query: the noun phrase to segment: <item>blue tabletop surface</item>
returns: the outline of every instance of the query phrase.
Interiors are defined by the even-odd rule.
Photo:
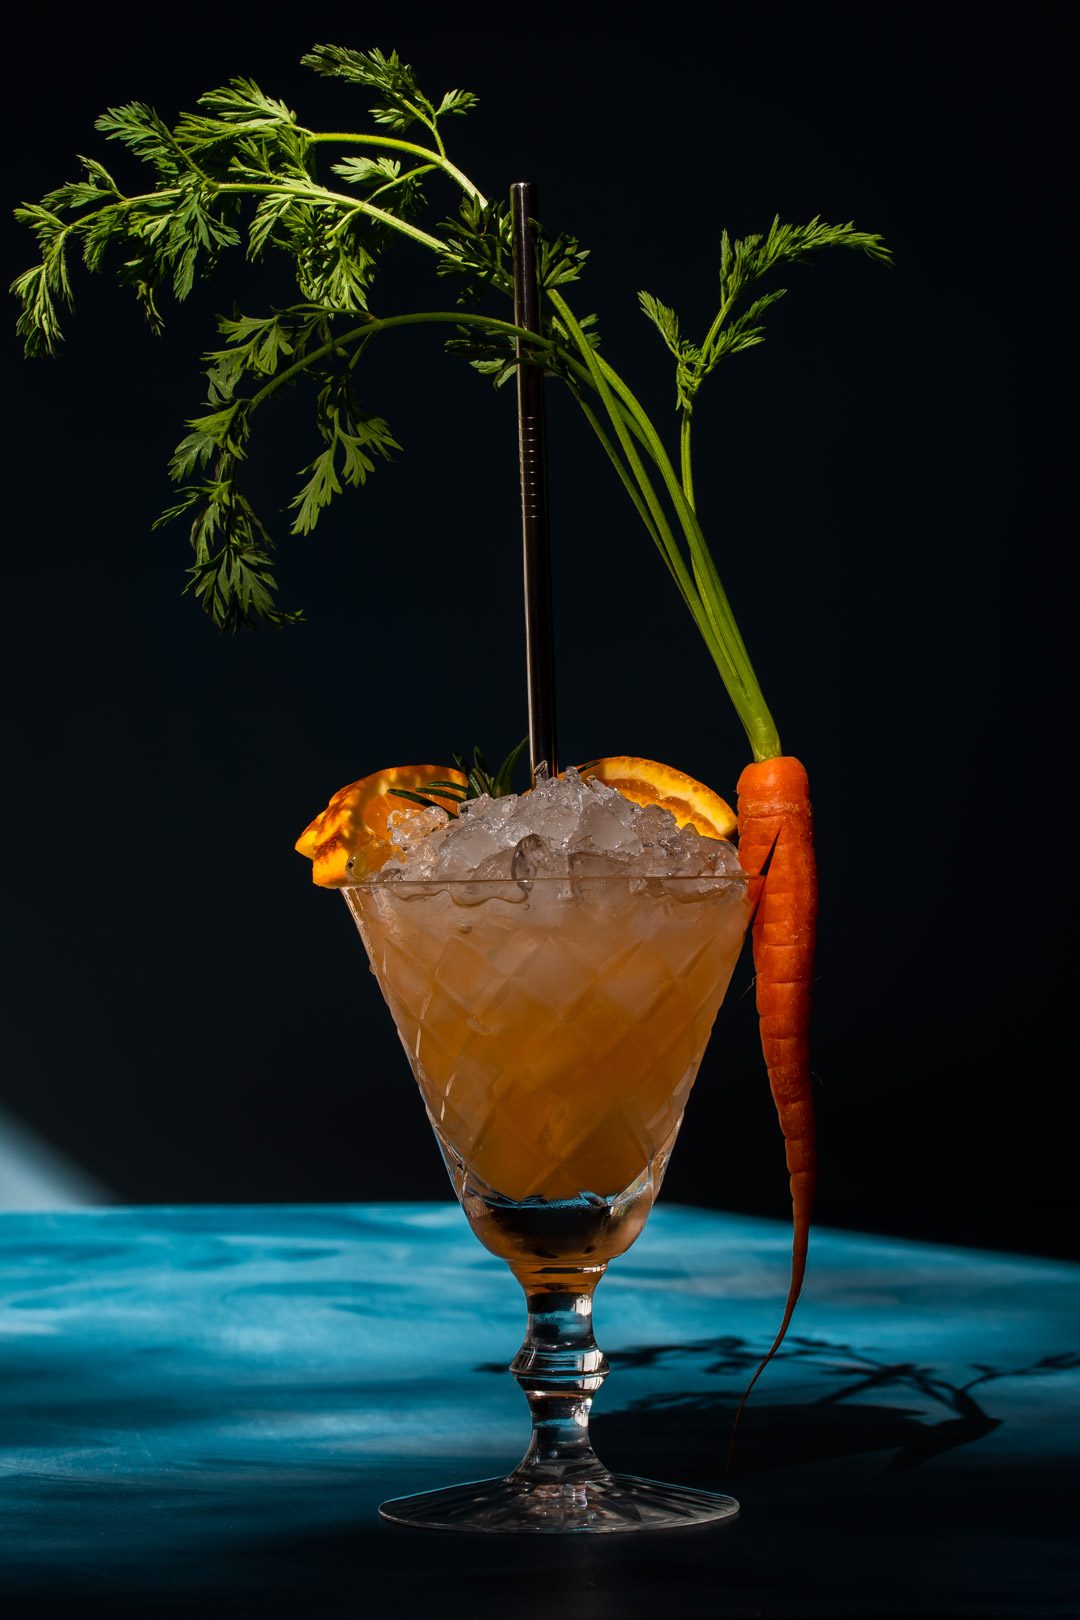
[[[722,1468],[733,1402],[778,1323],[791,1237],[782,1223],[661,1205],[634,1250],[613,1265],[597,1296],[597,1335],[614,1369],[597,1403],[593,1434],[603,1460],[628,1471],[733,1491],[744,1511],[731,1525],[640,1536],[529,1539],[404,1531],[377,1520],[383,1497],[507,1470],[527,1441],[526,1404],[505,1368],[523,1334],[522,1296],[507,1269],[476,1243],[455,1205],[139,1209],[0,1216],[0,1613],[7,1614],[410,1616],[650,1620],[729,1616],[1076,1614],[1080,1595],[1072,1553],[1080,1400],[1079,1268],[1059,1262],[820,1231],[794,1333],[755,1391],[731,1474]]]

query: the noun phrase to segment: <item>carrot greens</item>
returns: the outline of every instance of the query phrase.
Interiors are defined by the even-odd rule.
[[[674,358],[679,448],[673,461],[651,416],[600,350],[596,317],[574,315],[563,290],[580,278],[588,254],[572,236],[539,234],[539,275],[547,310],[542,333],[523,333],[494,311],[513,291],[510,207],[488,199],[446,153],[444,121],[470,112],[477,97],[459,88],[429,99],[399,55],[318,44],[302,61],[317,73],[344,80],[374,96],[368,131],[319,131],[305,127],[290,108],[245,77],[206,93],[171,127],[143,101],[108,109],[96,128],[151,170],[147,188],[128,191],[97,158],[82,158],[82,176],[15,212],[37,237],[41,259],[12,283],[23,309],[18,324],[28,355],[53,354],[62,340],[61,318],[74,304],[69,262],[77,253],[94,272],[112,265],[158,333],[165,291],[182,301],[228,250],[242,249],[251,262],[280,253],[290,264],[298,301],[268,312],[219,319],[220,344],[205,355],[206,399],[168,465],[178,492],[157,523],[186,518],[194,558],[186,587],[218,626],[229,629],[293,623],[303,615],[278,606],[273,536],[244,491],[242,476],[256,411],[283,388],[306,382],[314,396],[315,440],[293,501],[292,533],[306,536],[345,487],[358,487],[402,449],[385,417],[369,406],[367,390],[382,337],[425,323],[451,329],[446,346],[501,386],[516,370],[515,340],[524,339],[527,359],[566,383],[610,461],[694,619],[747,731],[756,760],[779,755],[780,742],[698,519],[692,471],[692,420],[697,393],[720,362],[763,341],[763,316],[785,289],[758,290],[768,273],[836,245],[888,259],[880,238],[845,224],[772,225],[764,235],[720,239],[719,308],[700,344],[683,336],[676,312],[645,291],[639,303]],[[380,313],[371,301],[386,249],[399,238],[433,254],[435,275],[458,286],[453,307]],[[429,188],[450,189],[451,212],[428,205]]]

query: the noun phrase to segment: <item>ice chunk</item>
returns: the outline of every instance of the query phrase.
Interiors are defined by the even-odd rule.
[[[506,825],[508,836],[515,836],[518,843],[528,836],[540,836],[552,848],[566,848],[579,827],[579,811],[568,804],[543,803],[532,807],[524,795],[517,811]]]
[[[434,832],[448,824],[450,817],[445,810],[437,806],[431,806],[417,811],[398,810],[392,811],[387,820],[387,829],[391,843],[403,850],[412,850]]]
[[[623,875],[628,871],[628,863],[608,852],[594,850],[587,848],[576,848],[569,853],[569,866],[571,875],[576,878],[609,877]]]
[[[461,807],[461,816],[469,821],[480,821],[494,832],[505,824],[513,815],[519,801],[517,796],[508,796],[498,799],[493,799],[485,794],[473,800],[464,801]]]
[[[452,835],[448,833],[440,843],[435,866],[440,876],[469,875],[492,856],[499,854],[504,847],[497,827],[488,827],[481,818],[471,815],[454,827]]]
[[[484,858],[476,867],[472,875],[479,879],[494,880],[512,880],[513,876],[513,849],[499,848]]]
[[[677,824],[672,813],[658,805],[636,806],[638,813],[634,823],[643,845],[654,844],[677,832]]]
[[[518,843],[513,853],[511,863],[511,875],[520,882],[538,878],[562,877],[567,874],[572,859],[562,849],[554,849],[540,834],[530,833]]]
[[[642,841],[629,816],[625,817],[616,812],[610,802],[595,801],[584,807],[579,824],[579,833],[574,839],[575,847],[586,844],[594,851],[609,853],[621,859],[641,855],[643,848]],[[630,800],[621,800],[622,804],[630,809]]]
[[[460,896],[461,904],[475,903],[483,883],[486,897],[500,881],[508,890],[512,879],[525,886],[546,876],[578,878],[617,875],[634,879],[651,889],[657,881],[672,880],[670,889],[688,897],[696,890],[688,880],[710,880],[717,876],[741,877],[737,853],[728,842],[701,836],[690,827],[679,828],[673,815],[658,805],[640,806],[604,783],[582,778],[571,768],[560,778],[540,780],[531,792],[494,799],[486,796],[464,803],[458,816],[448,817],[440,808],[404,818],[394,826],[395,855],[380,872],[380,881],[474,880],[477,887]]]

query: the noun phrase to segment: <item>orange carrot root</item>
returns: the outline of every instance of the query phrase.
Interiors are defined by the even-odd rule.
[[[732,1430],[731,1449],[742,1411],[760,1375],[783,1342],[803,1285],[816,1174],[814,1127],[809,1054],[809,1028],[817,901],[817,878],[807,773],[798,759],[782,756],[748,765],[738,782],[739,857],[749,877],[754,914],[753,943],[761,1043],[785,1145],[792,1200],[793,1234],[791,1277],[785,1309],[776,1339],[755,1372],[738,1406]]]

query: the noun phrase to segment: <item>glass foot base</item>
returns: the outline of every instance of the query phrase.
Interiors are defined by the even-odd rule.
[[[480,1532],[541,1533],[591,1532],[606,1533],[655,1529],[664,1530],[730,1519],[739,1513],[739,1503],[730,1496],[618,1474],[605,1473],[595,1477],[548,1481],[513,1476],[476,1482],[387,1501],[380,1506],[380,1516],[392,1522],[412,1527]]]

